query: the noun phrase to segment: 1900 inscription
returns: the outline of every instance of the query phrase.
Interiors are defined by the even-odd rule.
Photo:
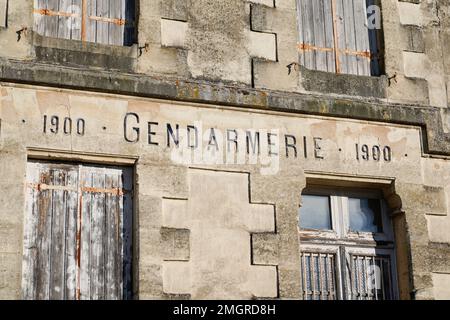
[[[48,133],[49,132],[55,134],[62,133],[66,135],[71,135],[75,133],[80,136],[85,136],[85,120],[81,118],[74,120],[69,117],[60,117],[56,115],[48,116],[44,114],[43,121],[43,133]]]

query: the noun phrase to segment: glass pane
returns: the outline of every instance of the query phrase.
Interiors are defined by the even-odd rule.
[[[349,199],[349,212],[350,230],[354,231],[365,232],[382,232],[381,211],[380,199],[350,198]]]
[[[300,211],[300,215],[299,219],[300,223],[300,227],[304,229],[332,230],[331,216],[330,205],[330,200],[328,196],[302,195],[302,206],[299,211]]]

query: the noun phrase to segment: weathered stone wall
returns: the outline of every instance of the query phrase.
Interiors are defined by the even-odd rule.
[[[448,97],[449,69],[448,59],[449,5],[446,1],[414,1],[382,0],[386,74],[380,77],[359,77],[306,70],[293,64],[298,61],[297,40],[297,13],[295,0],[257,1],[196,1],[192,0],[166,1],[152,0],[139,2],[138,27],[138,42],[132,47],[117,47],[42,37],[33,32],[33,15],[32,0],[24,1],[10,1],[7,14],[7,28],[0,27],[0,80],[100,91],[205,103],[224,103],[238,106],[277,109],[306,113],[420,125],[426,127],[427,135],[424,145],[428,152],[449,155],[450,145]],[[307,101],[314,96],[314,105]],[[330,99],[338,100],[330,106]]]
[[[287,65],[298,61],[297,44],[298,40],[296,0],[258,1],[213,1],[186,0],[170,1],[151,0],[139,2],[138,42],[130,51],[134,62],[127,67],[129,72],[204,81],[232,83],[236,85],[294,92],[304,92],[313,91],[327,93],[334,91],[325,85],[310,86],[310,78],[297,68],[288,74]],[[446,0],[421,1],[382,0],[382,11],[385,52],[386,75],[380,85],[382,94],[372,93],[374,97],[387,101],[447,108],[449,100],[448,88],[450,65],[446,57],[449,52],[449,14],[450,6]],[[92,52],[92,47],[87,49],[76,45],[66,45],[64,49],[72,52],[69,58],[54,49],[59,41],[45,44],[36,40],[32,31],[33,27],[32,0],[22,1],[10,1],[7,16],[7,28],[0,28],[1,57],[13,59],[54,62],[73,65],[111,69],[123,69],[123,61],[117,59],[115,64],[104,62],[94,67],[88,59],[77,59],[75,53]],[[345,88],[334,93],[354,97],[372,95],[362,88],[356,92],[352,84],[345,90],[346,83],[365,83],[363,78],[342,76],[341,85]],[[112,55],[108,46],[98,46],[103,53]],[[54,48],[43,55],[40,46]]]
[[[27,157],[118,163],[135,158],[135,295],[140,299],[181,297],[202,298],[300,298],[299,247],[297,226],[301,192],[306,184],[306,176],[314,172],[334,183],[348,180],[349,184],[361,180],[384,185],[392,207],[403,213],[405,238],[397,248],[400,257],[406,257],[406,267],[400,270],[405,297],[428,299],[448,297],[447,285],[450,278],[449,200],[450,196],[450,164],[447,159],[431,158],[422,152],[420,127],[263,111],[246,112],[232,107],[199,105],[121,96],[3,84],[0,88],[0,167],[2,173],[0,199],[0,268],[0,298],[21,298],[22,235],[26,201],[25,197],[26,165]],[[262,151],[260,159],[253,164],[247,159],[241,164],[226,164],[197,161],[187,163],[184,157],[192,151],[181,137],[179,148],[167,146],[166,123],[179,124],[181,129],[193,124],[205,133],[199,135],[206,151],[210,128],[215,128],[217,135],[228,130],[267,130],[280,139],[271,156]],[[85,136],[43,130],[43,115],[86,119]],[[356,160],[355,143],[391,147],[391,160]],[[284,135],[295,136],[297,140],[297,157],[293,148],[285,148]],[[241,136],[238,146],[238,155],[245,154],[245,137]],[[129,116],[126,132],[124,122],[128,112],[139,116]],[[227,150],[227,146],[218,138],[220,149]],[[303,145],[303,136],[306,140],[306,157]]]
[[[380,177],[392,179],[404,213],[403,258],[410,269],[401,271],[407,284],[404,295],[422,299],[449,297],[450,277],[450,241],[449,236],[450,166],[446,157],[450,155],[450,58],[450,4],[445,0],[382,0],[386,75],[376,78],[328,74],[292,67],[289,75],[287,66],[298,61],[296,0],[153,0],[139,1],[138,43],[130,47],[116,47],[41,37],[33,32],[33,1],[9,1],[7,13],[0,10],[7,28],[0,26],[0,195],[0,298],[20,298],[25,172],[30,147],[64,151],[72,157],[83,159],[90,155],[110,160],[127,156],[138,157],[135,169],[138,198],[135,206],[137,221],[137,252],[136,293],[139,298],[182,297],[189,295],[194,298],[217,297],[219,292],[204,287],[198,273],[201,268],[197,250],[205,250],[213,263],[224,263],[223,274],[208,278],[224,296],[232,298],[266,297],[299,298],[299,272],[297,226],[297,210],[307,171],[348,176]],[[259,166],[189,166],[172,163],[169,150],[153,148],[145,144],[144,124],[147,118],[186,124],[200,120],[212,127],[279,129],[310,137],[321,136],[328,152],[325,160],[283,158],[276,176],[261,175]],[[43,114],[89,118],[88,134],[84,138],[42,135]],[[388,164],[356,163],[352,155],[355,142],[394,145],[394,161]],[[214,219],[200,219],[191,213],[201,214],[215,208],[214,197],[204,203],[195,202],[201,190],[192,180],[202,181],[221,199],[227,199],[234,212],[232,222],[224,221],[220,209]],[[130,144],[123,141],[123,117],[126,112],[137,112],[143,120],[141,143]],[[230,237],[238,249],[237,261],[225,261],[229,248],[216,252],[214,247]],[[82,92],[16,88],[11,83],[87,90]],[[170,207],[183,206],[184,219],[174,221]],[[241,208],[257,212],[258,218],[248,221],[242,218]],[[209,227],[214,227],[217,242],[203,243],[202,237],[211,238]],[[143,97],[136,98],[88,93],[95,91]],[[236,185],[228,194],[220,184]],[[256,269],[261,270],[264,279],[254,279]],[[235,204],[231,199],[238,190],[241,197]],[[275,222],[258,216],[271,216],[273,208]],[[212,104],[191,106],[188,102]],[[229,283],[221,283],[222,278],[231,279]],[[154,101],[147,98],[167,99]]]

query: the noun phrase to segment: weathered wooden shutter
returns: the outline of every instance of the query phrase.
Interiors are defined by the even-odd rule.
[[[374,4],[374,0],[297,0],[298,13],[300,63],[308,69],[358,75],[379,75],[380,70],[378,66],[379,48],[377,30],[368,29],[367,6]]]
[[[24,244],[23,283],[23,299],[126,299],[131,297],[131,255],[132,203],[131,197],[132,183],[131,168],[108,168],[92,166],[61,164],[37,162],[29,162],[27,169],[27,210]]]
[[[124,0],[35,0],[35,19],[34,28],[36,32],[44,36],[51,37],[85,41],[113,45],[131,45],[134,41],[134,28],[135,6],[134,1]]]

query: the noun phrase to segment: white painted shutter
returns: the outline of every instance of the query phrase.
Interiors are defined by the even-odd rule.
[[[27,169],[27,209],[24,248],[23,283],[23,299],[50,299],[54,300],[65,299],[119,299],[131,297],[131,233],[132,211],[131,192],[132,184],[131,168],[108,168],[89,166],[35,162],[29,162]]]

